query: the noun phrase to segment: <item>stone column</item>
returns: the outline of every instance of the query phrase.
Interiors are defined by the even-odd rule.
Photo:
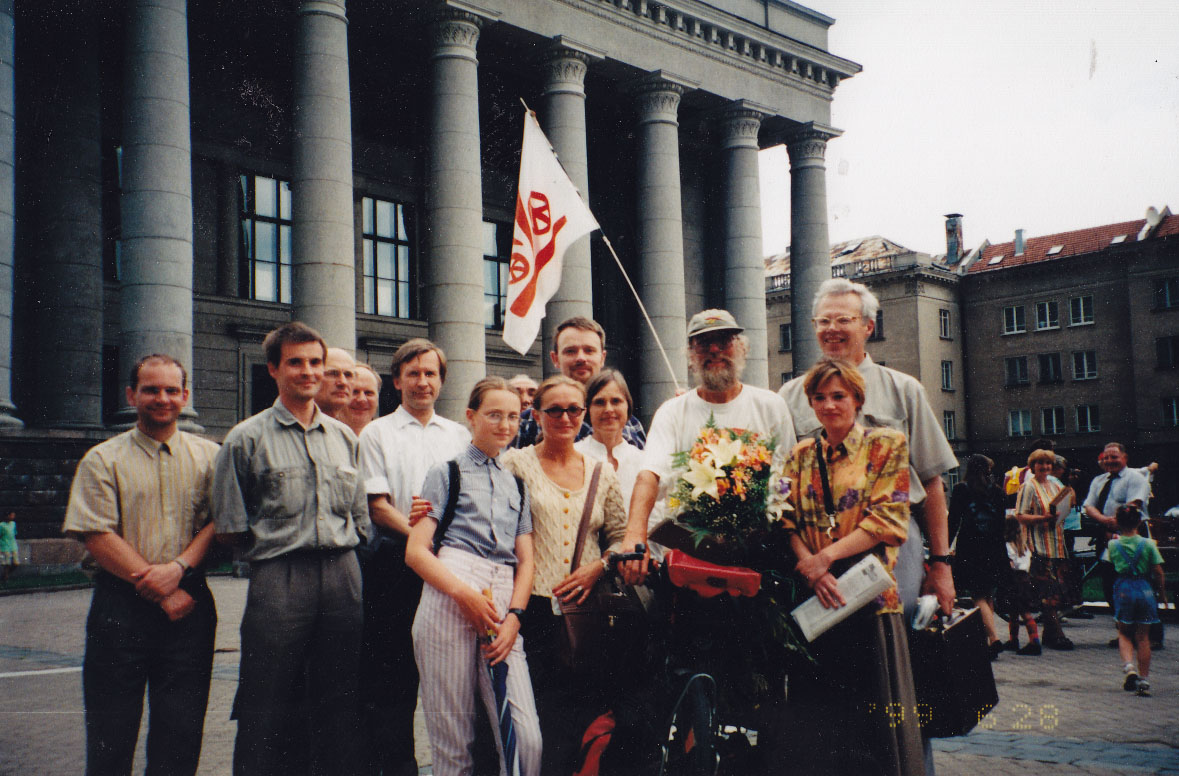
[[[574,42],[562,36],[558,36],[542,60],[545,72],[544,109],[540,115],[541,124],[563,167],[585,202],[589,203],[584,80],[589,63],[603,58],[603,54]],[[590,235],[571,245],[564,254],[561,285],[548,303],[542,325],[542,353],[550,350],[556,327],[571,316],[593,317],[592,291],[591,244],[594,235]],[[548,376],[558,371],[548,358],[543,358],[544,374]]]
[[[12,328],[14,245],[15,152],[14,57],[14,31],[13,0],[0,0],[0,428],[20,428],[23,424],[15,415],[16,409],[12,401]]]
[[[355,347],[355,249],[353,216],[352,145],[346,16],[344,0],[301,0],[298,5],[294,76],[293,164],[292,185],[292,241],[294,318],[316,328],[330,346],[352,351]]]
[[[122,218],[120,375],[124,380],[132,365],[141,357],[157,351],[178,358],[192,376],[192,332],[193,232],[188,41],[186,0],[128,0],[124,84],[121,214]],[[119,413],[121,423],[134,422],[133,410]],[[191,401],[186,413],[188,427],[194,415]]]
[[[720,122],[725,177],[723,211],[725,306],[745,329],[750,344],[743,381],[753,385],[768,388],[768,354],[766,336],[766,305],[758,159],[758,133],[765,114],[744,101],[736,101],[723,112]]]
[[[791,319],[793,323],[793,371],[795,375],[802,374],[819,358],[821,352],[810,324],[814,294],[820,284],[831,277],[825,170],[824,158],[828,140],[840,136],[840,131],[811,122],[800,126],[785,138],[790,161],[791,185]]]
[[[679,157],[678,109],[681,94],[696,85],[658,71],[639,82],[634,89],[638,118],[637,135],[637,193],[638,209],[637,240],[640,275],[638,289],[681,387],[687,387],[685,292]],[[649,327],[641,321],[639,405],[643,418],[649,420],[660,404],[674,395],[675,385]]]
[[[461,418],[471,386],[485,374],[485,332],[483,316],[482,199],[478,84],[477,42],[484,18],[457,8],[446,8],[435,22],[431,71],[432,103],[428,133],[429,145],[426,163],[426,221],[424,269],[430,338],[443,349],[448,359],[448,376],[436,409],[445,417]]]

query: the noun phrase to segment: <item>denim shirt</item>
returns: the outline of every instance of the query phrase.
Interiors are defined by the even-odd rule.
[[[515,541],[517,536],[532,532],[531,510],[526,486],[522,492],[514,475],[502,467],[498,457],[492,459],[472,444],[456,458],[459,466],[460,485],[454,518],[445,535],[441,546],[457,548],[501,564],[516,566]],[[441,523],[449,492],[449,470],[447,462],[435,466],[427,473],[421,496],[431,502],[428,516]]]
[[[358,447],[356,437],[348,427],[316,409],[311,424],[305,429],[279,399],[272,407],[235,426],[226,437],[214,464],[212,506],[213,518],[218,535],[247,533],[251,536],[243,548],[242,559],[252,561],[274,558],[293,551],[345,549],[355,547],[370,528],[366,497],[358,469]]]

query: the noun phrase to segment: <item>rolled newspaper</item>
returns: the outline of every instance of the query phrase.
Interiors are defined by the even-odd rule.
[[[839,591],[846,602],[843,606],[830,609],[825,608],[815,595],[794,609],[791,613],[808,642],[813,640],[858,610],[894,584],[893,580],[878,558],[872,554],[868,554],[839,577],[837,581]]]

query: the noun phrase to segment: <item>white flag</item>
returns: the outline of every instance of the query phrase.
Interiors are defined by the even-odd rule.
[[[521,354],[525,354],[536,339],[548,300],[554,295],[560,285],[563,254],[572,243],[600,226],[558,162],[550,144],[530,111],[525,113],[525,120],[512,249],[503,336],[504,342]]]

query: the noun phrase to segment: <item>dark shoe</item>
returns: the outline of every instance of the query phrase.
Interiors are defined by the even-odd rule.
[[[1018,652],[1019,648],[1019,644],[1017,640],[1009,640],[1003,644],[1003,648],[1008,651]]]
[[[991,660],[997,660],[1004,650],[1006,646],[999,640],[995,640],[990,643],[990,650]]]
[[[1017,654],[1023,656],[1038,656],[1042,654],[1041,642],[1037,641],[1033,641],[1022,647],[1017,650]]]
[[[1124,679],[1123,688],[1125,691],[1132,692],[1136,690],[1139,679],[1137,674],[1132,665],[1127,664],[1124,669]]]
[[[1118,637],[1115,637],[1108,642],[1107,643],[1107,647],[1114,648],[1118,648],[1119,644],[1119,640]]]
[[[1160,641],[1161,642],[1151,642],[1151,646],[1152,650],[1157,651],[1161,651],[1165,649],[1164,643]]]
[[[1151,696],[1151,687],[1149,681],[1143,677],[1142,679],[1138,679],[1136,687],[1136,693],[1138,696],[1147,697]]]
[[[1050,640],[1046,638],[1043,642],[1044,645],[1052,649],[1060,651],[1070,651],[1074,649],[1075,645],[1071,640],[1064,636],[1059,636]]]

